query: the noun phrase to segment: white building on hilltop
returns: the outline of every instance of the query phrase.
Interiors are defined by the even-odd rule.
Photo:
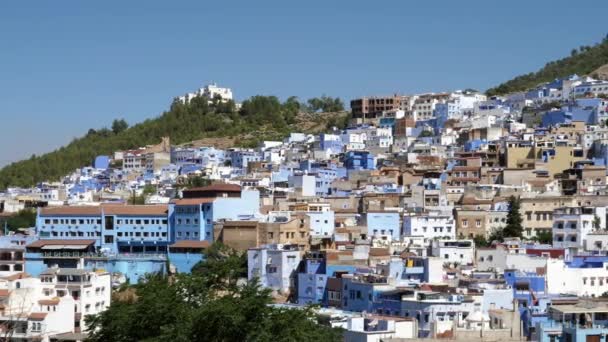
[[[188,93],[183,96],[178,97],[178,100],[183,103],[187,103],[191,101],[194,97],[204,96],[208,97],[210,100],[218,96],[222,101],[222,102],[226,102],[233,99],[232,89],[219,87],[214,82],[192,93]]]

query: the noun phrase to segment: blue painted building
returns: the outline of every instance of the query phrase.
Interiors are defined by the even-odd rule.
[[[515,270],[505,270],[504,275],[505,282],[513,289],[513,298],[518,300],[520,306],[520,310],[525,307],[537,305],[539,296],[544,295],[545,294],[546,282],[544,275],[528,272],[523,272]]]
[[[321,150],[328,151],[332,154],[338,154],[342,152],[344,145],[340,136],[335,134],[327,134],[323,133],[319,135],[319,146]]]
[[[255,151],[243,150],[236,150],[231,152],[230,156],[231,164],[233,168],[242,169],[246,169],[250,162],[255,162],[262,161],[263,157],[261,153]]]
[[[608,306],[602,302],[582,302],[577,304],[561,305],[551,306],[548,310],[548,320],[537,324],[535,328],[534,340],[543,342],[562,341],[597,341],[606,342],[608,334]]]
[[[169,246],[168,255],[168,259],[171,265],[175,266],[175,271],[179,273],[190,273],[193,267],[198,263],[204,260],[204,255],[203,253],[210,245],[208,241],[198,241],[180,240]]]
[[[93,167],[96,169],[100,169],[105,170],[105,169],[109,168],[110,161],[110,157],[108,156],[97,156],[94,161],[93,163]]]
[[[166,252],[166,248],[170,241],[169,226],[167,217],[168,209],[166,205],[145,205],[140,206],[122,205],[103,205],[94,207],[55,207],[39,208],[36,223],[36,229],[40,239],[50,239],[73,240],[89,239],[95,241],[95,247],[100,251],[115,253],[127,253]]]
[[[302,271],[297,274],[297,285],[298,289],[297,296],[297,302],[302,305],[317,304],[327,305],[327,295],[326,290],[327,282],[329,277],[326,273],[326,264],[325,255],[317,252],[311,252],[306,256],[302,262]]]
[[[74,239],[70,240],[40,239],[26,246],[25,257],[25,267],[28,274],[38,276],[47,269],[55,265],[61,268],[74,268],[92,270],[104,270],[111,273],[119,273],[125,276],[126,280],[132,283],[136,283],[148,273],[166,273],[166,254],[160,253],[101,253],[95,245],[97,240],[91,239]]]
[[[368,230],[367,234],[371,237],[384,237],[388,236],[393,240],[399,240],[401,235],[400,226],[400,214],[397,212],[368,212],[366,216],[367,226]]]
[[[347,170],[372,170],[376,168],[375,157],[368,151],[350,151],[345,154],[344,160],[344,165]]]
[[[205,240],[213,243],[213,222],[220,220],[240,220],[249,219],[259,214],[260,196],[258,190],[242,190],[241,186],[230,184],[218,184],[210,186],[185,190],[182,199],[173,200],[169,206],[169,217],[172,227],[172,241],[187,240]]]
[[[351,276],[342,276],[342,306],[343,310],[360,312],[365,311],[370,312],[374,312],[374,303],[377,302],[381,293],[394,289],[394,287],[386,283],[386,279],[382,277],[361,275],[355,275]]]

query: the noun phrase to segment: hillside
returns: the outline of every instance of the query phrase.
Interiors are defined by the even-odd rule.
[[[577,49],[572,49],[570,56],[554,61],[548,63],[538,71],[518,76],[497,86],[486,91],[487,95],[501,95],[513,92],[522,91],[532,88],[542,83],[547,82],[574,74],[583,75],[588,75],[594,77],[598,77],[595,71],[608,63],[608,35],[602,42],[592,46],[582,46]],[[601,72],[606,69],[602,69]]]
[[[275,96],[255,96],[243,102],[241,110],[236,112],[233,102],[223,103],[216,101],[209,103],[209,99],[201,97],[193,99],[188,105],[177,101],[172,104],[169,110],[156,117],[130,127],[122,120],[115,120],[111,129],[103,128],[98,130],[90,129],[87,134],[52,152],[10,164],[0,170],[0,189],[5,189],[10,186],[28,187],[42,181],[57,181],[77,168],[90,165],[96,155],[110,155],[115,151],[135,148],[158,143],[165,136],[169,136],[173,144],[182,144],[203,139],[210,144],[215,140],[224,142],[223,147],[236,141],[236,146],[255,146],[260,140],[281,139],[293,131],[315,132],[333,125],[343,126],[348,114],[342,111],[336,114],[306,113],[310,111],[319,111],[324,108],[323,104],[311,108],[299,102],[294,96],[282,103]],[[320,100],[334,101],[328,109],[341,109],[341,100],[324,97]],[[316,118],[312,125],[311,118]]]

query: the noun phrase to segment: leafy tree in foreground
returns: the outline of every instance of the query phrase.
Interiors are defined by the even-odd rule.
[[[7,219],[7,226],[9,229],[14,231],[20,228],[27,228],[35,226],[36,218],[36,211],[31,209],[21,209],[17,214],[12,216]],[[0,227],[2,230],[5,227]]]
[[[113,294],[112,305],[105,312],[85,318],[89,328],[89,341],[177,341],[340,341],[342,337],[341,330],[318,325],[314,313],[308,308],[300,310],[292,309],[282,309],[269,306],[272,302],[269,290],[261,288],[256,280],[245,285],[239,285],[232,279],[236,274],[243,274],[242,256],[230,248],[220,245],[213,245],[207,252],[206,260],[199,264],[193,274],[180,274],[176,276],[150,275],[141,283],[131,286],[127,286]]]

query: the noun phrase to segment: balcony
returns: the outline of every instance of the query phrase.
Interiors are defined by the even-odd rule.
[[[424,268],[421,266],[415,266],[411,267],[406,267],[404,270],[404,274],[423,274],[424,272]]]
[[[30,253],[33,258],[37,257],[57,259],[81,259],[79,258],[89,259],[122,260],[140,259],[165,260],[166,258],[166,253],[94,253],[72,252],[61,252],[57,251],[53,252],[49,251],[50,252],[36,253]]]

